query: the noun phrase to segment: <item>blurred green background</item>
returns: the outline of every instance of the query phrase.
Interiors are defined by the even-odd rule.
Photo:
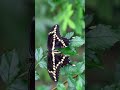
[[[53,83],[48,74],[46,67],[47,57],[46,59],[47,51],[47,35],[50,29],[53,25],[58,24],[60,27],[60,32],[62,36],[64,36],[69,32],[74,32],[72,34],[74,33],[74,36],[79,36],[77,42],[76,40],[76,44],[78,42],[79,43],[80,39],[84,42],[85,42],[85,30],[84,32],[85,24],[84,20],[85,4],[85,0],[35,0],[35,43],[36,53],[36,57],[44,59],[41,61],[36,61],[36,65],[38,64],[40,65],[36,66],[35,76],[36,80],[35,84],[36,86],[36,90],[48,90],[51,88],[55,87],[53,84]],[[65,74],[65,70],[68,70],[66,73],[69,72],[69,70],[66,68],[72,68],[70,67],[68,66],[61,72],[63,76],[62,77],[60,73],[60,82],[57,86],[61,88],[61,90],[65,90],[65,87],[63,83],[65,80],[69,81],[71,89],[72,90],[76,88],[76,90],[79,90],[80,87],[82,89],[80,90],[84,90],[84,84],[81,82],[85,82],[80,80],[85,77],[81,75],[76,78],[78,79],[74,80],[69,78],[68,79],[67,74]],[[75,63],[75,64],[78,63],[77,68],[79,68],[75,70],[81,70],[81,72],[84,72],[84,44],[83,46],[79,46],[77,49],[77,54],[71,57],[71,61]],[[71,72],[75,71],[73,67],[71,71]],[[71,77],[69,74],[68,76]],[[75,73],[74,73],[75,75],[77,74]],[[81,79],[81,76],[83,77]],[[81,83],[83,84],[80,84]],[[80,86],[81,85],[83,86]]]

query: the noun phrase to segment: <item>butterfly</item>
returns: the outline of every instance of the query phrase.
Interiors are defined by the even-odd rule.
[[[62,37],[61,37],[59,29],[59,25],[55,24],[57,25],[54,25],[51,29],[48,34],[48,40],[47,44],[48,50],[48,54],[47,59],[48,57],[47,66],[48,72],[52,80],[56,82],[58,81],[60,68],[66,66],[67,64],[71,64],[69,58],[69,56],[62,54],[59,50],[58,52],[57,48],[64,48],[68,46],[69,46],[70,41],[69,40],[69,39]]]

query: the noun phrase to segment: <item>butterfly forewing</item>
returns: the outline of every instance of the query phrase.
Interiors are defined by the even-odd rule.
[[[61,37],[60,33],[59,32],[59,27],[60,26],[56,25],[55,26],[54,25],[48,34],[48,44],[47,45],[49,50],[53,50],[52,49],[53,46],[55,50],[55,48],[60,48],[67,47],[69,44],[69,40],[65,38]]]
[[[52,50],[53,42],[53,34],[49,34],[51,35],[48,35],[48,44],[47,42],[48,51]]]

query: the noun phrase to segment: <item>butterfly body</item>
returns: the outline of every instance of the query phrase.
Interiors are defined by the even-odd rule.
[[[47,43],[48,49],[48,60],[47,64],[48,72],[52,80],[56,82],[57,80],[58,82],[60,68],[66,66],[68,64],[70,64],[70,61],[68,56],[63,54],[57,50],[55,49],[59,48],[63,48],[68,46],[69,44],[69,40],[63,37],[62,38],[59,31],[59,27],[58,25],[54,25],[48,34],[48,45]]]

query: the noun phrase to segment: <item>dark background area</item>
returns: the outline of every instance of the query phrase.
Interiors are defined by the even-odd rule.
[[[85,49],[86,55],[86,90],[115,90],[120,89],[120,77],[119,79],[120,73],[120,34],[120,0],[111,0],[113,1],[107,0],[86,0],[86,6],[85,4],[86,12],[86,16],[90,18],[86,18],[86,51]],[[111,36],[110,34],[110,37],[108,32],[103,33],[102,30],[104,30],[104,32],[107,28],[109,32],[112,32]],[[96,39],[91,39],[90,39],[91,37],[94,38],[94,36],[96,36]],[[101,32],[97,33],[96,33],[97,35],[94,34],[99,30]],[[107,35],[111,38],[106,37],[104,38],[105,34],[107,37]],[[114,37],[115,39],[116,37],[117,41],[113,40]],[[94,47],[88,47],[92,45],[93,44]],[[109,38],[107,39],[105,41],[105,38]],[[112,39],[113,41],[115,43],[112,43]],[[101,26],[98,25],[101,24]],[[109,42],[111,43],[106,43]],[[99,44],[101,43],[102,45]],[[101,28],[102,26],[103,28]],[[91,43],[92,40],[92,44]]]
[[[29,81],[28,79],[30,62],[31,54],[30,50],[32,47],[32,51],[33,50],[32,46],[29,46],[33,44],[33,45],[35,44],[30,42],[33,41],[30,39],[32,35],[31,34],[33,28],[31,28],[33,23],[34,22],[32,22],[35,11],[33,10],[35,9],[34,4],[34,0],[0,0],[0,90],[4,90],[10,88],[10,90],[16,90],[18,89],[23,90],[27,90],[28,88]],[[3,75],[7,77],[6,75],[8,75],[8,78],[7,82],[3,79]],[[15,74],[9,74],[12,73],[13,70]],[[4,70],[6,72],[1,72]],[[34,34],[33,32],[32,34]],[[11,77],[9,76],[11,75]],[[11,78],[11,80],[9,79]],[[3,59],[4,58],[6,59]],[[7,62],[4,62],[5,61]]]

